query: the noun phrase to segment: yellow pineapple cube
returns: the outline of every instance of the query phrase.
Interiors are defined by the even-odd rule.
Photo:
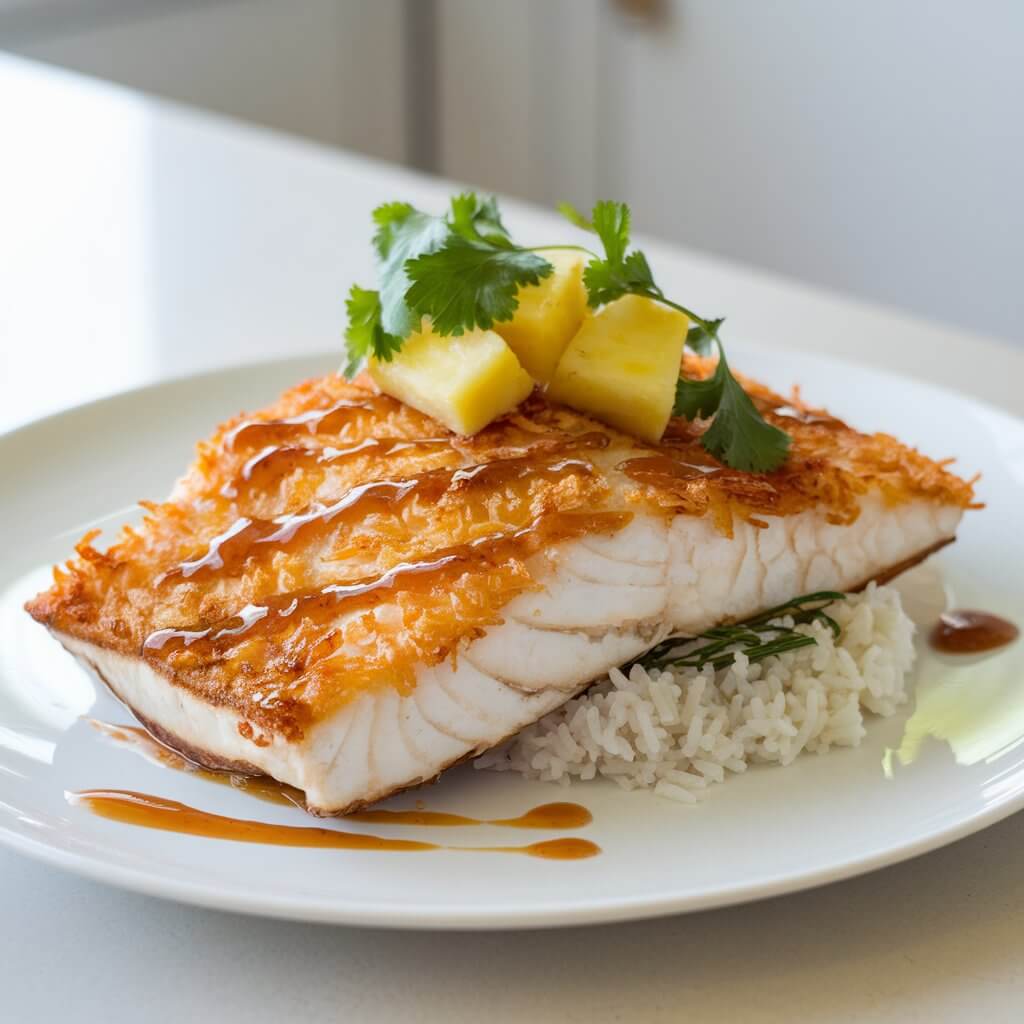
[[[390,361],[369,360],[368,373],[382,391],[438,420],[455,433],[468,436],[476,433],[493,420],[514,408],[531,392],[534,383],[503,339],[493,331],[473,330],[461,336],[439,337],[424,320],[421,331],[411,335]]]
[[[494,325],[494,330],[504,338],[523,366],[535,380],[545,382],[550,379],[566,346],[578,330],[587,309],[587,298],[583,280],[584,254],[572,252],[543,253],[555,270],[537,285],[521,287],[517,293],[518,307],[512,320]]]
[[[653,444],[661,438],[671,414],[689,320],[686,316],[647,298],[627,295],[607,305],[586,320],[568,345],[548,386],[548,396]]]

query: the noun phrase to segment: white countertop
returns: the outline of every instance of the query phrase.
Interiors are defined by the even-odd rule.
[[[802,894],[732,909],[630,925],[501,934],[405,934],[259,920],[165,903],[72,877],[0,849],[0,1019],[15,1021],[225,1020],[264,1021],[652,1021],[835,1022],[1019,1020],[1024,1004],[1023,814],[973,837],[895,868]],[[0,58],[0,94],[6,99],[0,213],[0,430],[125,387],[203,368],[293,353],[338,350],[347,283],[370,279],[369,210],[383,200],[401,197],[437,209],[454,187],[372,161],[180,110],[38,66]],[[1024,351],[678,248],[644,243],[662,281],[710,315],[730,313],[729,335],[772,347],[818,351],[878,364],[964,390],[1023,415]],[[508,202],[508,220],[517,234],[544,242],[556,226],[552,215]]]

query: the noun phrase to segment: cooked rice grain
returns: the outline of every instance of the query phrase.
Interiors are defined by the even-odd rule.
[[[738,651],[731,666],[716,672],[713,668],[662,671],[633,666],[628,677],[616,668],[581,695],[476,760],[476,768],[518,772],[528,778],[567,784],[573,779],[589,780],[601,774],[626,789],[650,788],[659,796],[694,804],[709,786],[756,763],[790,764],[802,751],[825,752],[834,746],[858,746],[865,734],[864,711],[889,716],[907,699],[905,684],[915,656],[913,623],[903,610],[896,590],[871,584],[865,591],[827,609],[842,629],[838,639],[820,621],[795,628],[816,638],[817,645],[753,663]]]

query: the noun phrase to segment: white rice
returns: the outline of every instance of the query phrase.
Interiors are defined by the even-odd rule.
[[[856,747],[865,735],[864,712],[890,716],[907,698],[905,683],[915,658],[913,621],[903,612],[897,590],[873,586],[827,609],[842,629],[837,640],[826,624],[815,622],[795,628],[814,637],[818,644],[753,663],[738,651],[731,666],[716,672],[712,667],[664,671],[633,666],[628,677],[616,668],[581,695],[476,760],[476,768],[518,772],[526,777],[568,785],[573,779],[611,778],[624,789],[647,788],[664,797],[694,804],[712,783],[718,783],[756,763],[790,764],[802,751],[824,753],[834,746]]]

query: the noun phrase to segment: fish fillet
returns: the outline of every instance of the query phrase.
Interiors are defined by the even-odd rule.
[[[389,397],[330,375],[295,387],[269,408],[218,428],[165,504],[144,503],[146,518],[102,552],[87,534],[48,590],[27,604],[28,611],[89,666],[156,736],[204,766],[265,773],[303,790],[314,813],[342,813],[435,777],[448,766],[481,753],[566,701],[612,667],[630,660],[672,632],[698,632],[818,589],[850,590],[900,571],[950,541],[973,498],[972,485],[887,435],[861,435],[826,413],[743,381],[764,416],[793,435],[791,455],[782,469],[763,477],[728,469],[706,454],[698,440],[706,424],[674,420],[659,446],[647,445],[534,395],[516,412],[466,440]],[[687,373],[706,376],[712,364],[688,356]]]

